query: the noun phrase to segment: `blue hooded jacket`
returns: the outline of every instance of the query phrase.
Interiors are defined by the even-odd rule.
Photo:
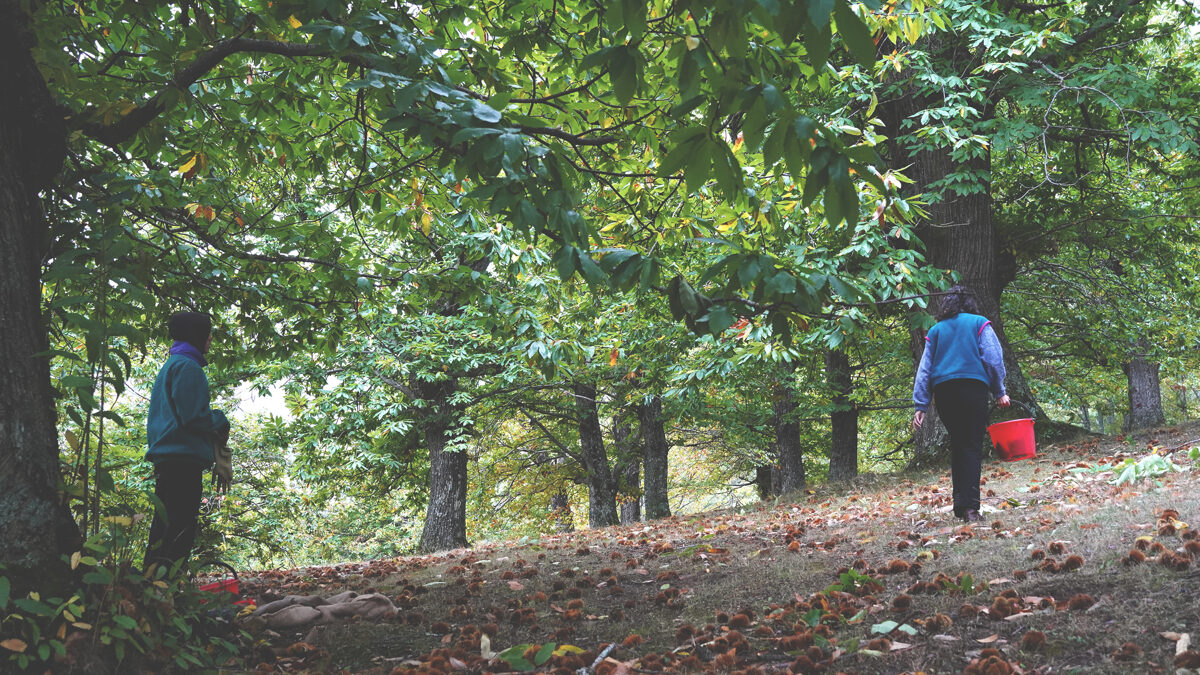
[[[145,457],[153,463],[166,459],[194,461],[200,468],[206,468],[214,462],[213,444],[219,434],[225,433],[229,428],[229,422],[221,411],[211,409],[209,387],[203,368],[206,364],[199,350],[187,342],[176,342],[169,357],[158,373],[151,393],[147,423],[148,450]]]

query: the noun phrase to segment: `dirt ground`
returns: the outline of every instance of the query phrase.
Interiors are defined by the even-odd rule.
[[[321,568],[267,572],[247,580],[246,587],[261,603],[289,594],[379,591],[391,597],[401,610],[384,621],[353,620],[294,632],[271,631],[251,620],[244,625],[260,641],[258,672],[502,672],[533,669],[564,674],[586,668],[598,674],[681,672],[1014,673],[1158,673],[1200,667],[1200,653],[1182,648],[1191,640],[1200,645],[1200,465],[1188,452],[1200,439],[1200,423],[1126,439],[1086,437],[1041,447],[1037,458],[1009,463],[990,458],[984,463],[984,521],[967,526],[951,515],[950,481],[943,472],[863,477],[848,485],[822,486],[756,508],[681,516],[649,523],[543,537],[536,544],[492,544],[447,553]],[[1113,466],[1154,453],[1170,457],[1183,471],[1115,486]]]

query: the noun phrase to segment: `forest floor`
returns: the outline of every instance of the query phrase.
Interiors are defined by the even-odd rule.
[[[847,485],[820,485],[775,503],[541,538],[537,543],[490,544],[434,555],[262,573],[247,580],[246,588],[262,603],[289,594],[331,595],[346,590],[384,593],[402,609],[382,621],[352,620],[294,631],[271,630],[252,619],[242,623],[260,641],[257,672],[464,672],[529,670],[571,672],[587,667],[599,675],[672,672],[1043,673],[1174,672],[1176,665],[1200,667],[1200,653],[1184,650],[1190,638],[1200,643],[1200,543],[1192,523],[1200,528],[1200,465],[1187,451],[1200,441],[1200,424],[1128,438],[1085,437],[1040,448],[1037,458],[1016,462],[984,461],[984,521],[968,525],[952,517],[948,471],[863,476]],[[1147,457],[1156,448],[1184,470],[1115,486],[1113,466]]]

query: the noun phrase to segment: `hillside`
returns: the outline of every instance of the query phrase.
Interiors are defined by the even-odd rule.
[[[947,475],[868,476],[844,487],[819,486],[791,500],[738,512],[712,512],[639,525],[543,537],[536,543],[489,544],[445,554],[255,574],[244,585],[262,606],[290,595],[334,596],[345,591],[387,596],[347,617],[326,610],[327,623],[284,627],[283,614],[247,616],[240,621],[250,633],[267,641],[256,653],[259,672],[395,672],[543,670],[564,673],[588,667],[601,674],[689,671],[896,673],[1167,672],[1176,666],[1200,668],[1200,654],[1185,647],[1200,628],[1200,578],[1193,564],[1200,551],[1192,521],[1200,516],[1200,465],[1189,451],[1200,435],[1200,425],[1164,429],[1142,439],[1093,438],[1041,448],[1036,460],[985,463],[984,521],[971,527],[952,518]],[[1147,457],[1155,447],[1184,470],[1114,486],[1115,466]]]

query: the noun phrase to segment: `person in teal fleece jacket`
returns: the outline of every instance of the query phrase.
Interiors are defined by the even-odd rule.
[[[931,388],[938,413],[950,436],[954,515],[966,521],[980,521],[980,479],[983,441],[986,430],[989,390],[1001,408],[1011,405],[1004,386],[1005,370],[1001,346],[989,320],[980,315],[973,291],[961,284],[949,289],[939,303],[938,321],[925,336],[925,346],[914,382],[913,399],[916,410],[913,420],[914,428],[922,427],[931,402]]]
[[[167,330],[174,341],[167,360],[158,373],[151,392],[147,422],[148,449],[145,457],[154,464],[156,496],[164,508],[156,511],[151,527],[144,564],[147,571],[154,563],[175,571],[190,555],[195,537],[203,487],[203,473],[214,463],[214,443],[219,439],[228,439],[230,425],[224,414],[211,408],[208,382],[203,369],[207,364],[205,357],[212,343],[211,319],[207,314],[192,312],[177,312],[170,317]]]

